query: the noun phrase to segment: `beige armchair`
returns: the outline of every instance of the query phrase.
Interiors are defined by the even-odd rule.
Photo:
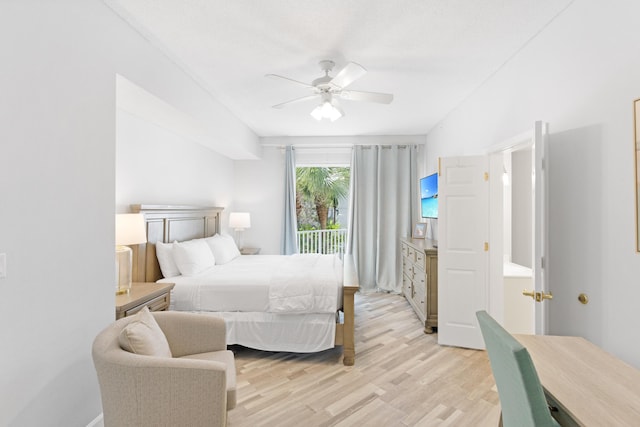
[[[226,426],[227,410],[234,408],[236,404],[236,377],[233,353],[226,349],[226,334],[224,321],[219,318],[200,314],[173,312],[158,312],[152,314],[166,337],[173,357],[161,357],[135,354],[120,348],[119,337],[122,331],[128,324],[135,320],[135,316],[122,318],[101,332],[93,342],[92,353],[101,391],[105,427],[116,426]]]

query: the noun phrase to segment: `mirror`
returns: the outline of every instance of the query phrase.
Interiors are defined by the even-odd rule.
[[[640,99],[634,100],[634,126],[635,172],[635,178],[636,216],[635,214],[636,222],[636,251],[640,253]]]

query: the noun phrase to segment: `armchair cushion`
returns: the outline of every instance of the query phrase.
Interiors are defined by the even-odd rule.
[[[165,312],[154,312],[153,316],[162,330],[168,341],[173,357],[181,357],[186,355],[190,355],[218,351],[223,351],[227,349],[226,337],[226,327],[223,319],[212,315],[181,312],[167,311]]]
[[[125,350],[136,354],[163,357],[173,357],[171,352],[167,339],[160,327],[146,306],[135,315],[135,320],[130,323],[123,328],[119,336],[119,344]]]

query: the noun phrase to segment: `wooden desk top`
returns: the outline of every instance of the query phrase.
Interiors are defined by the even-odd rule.
[[[542,384],[545,389],[579,425],[590,426],[640,426],[640,371],[608,353],[599,347],[580,337],[519,335],[514,335],[528,350],[534,363]]]

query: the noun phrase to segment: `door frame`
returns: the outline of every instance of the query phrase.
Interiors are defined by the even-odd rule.
[[[505,153],[512,152],[531,147],[533,151],[533,159],[532,170],[535,174],[533,193],[533,232],[532,241],[533,245],[532,278],[535,292],[547,292],[547,284],[545,278],[548,267],[543,260],[548,252],[547,247],[546,229],[547,225],[547,182],[545,166],[547,139],[547,124],[536,120],[533,129],[522,133],[490,147],[487,151],[489,159],[489,171],[491,177],[502,177],[503,171],[503,157]],[[489,198],[489,244],[491,249],[489,255],[489,283],[488,312],[502,325],[504,321],[504,253],[503,238],[504,217],[503,212],[504,188],[502,179],[490,179]],[[548,329],[548,312],[544,302],[535,304],[535,332],[542,335],[546,334]]]

